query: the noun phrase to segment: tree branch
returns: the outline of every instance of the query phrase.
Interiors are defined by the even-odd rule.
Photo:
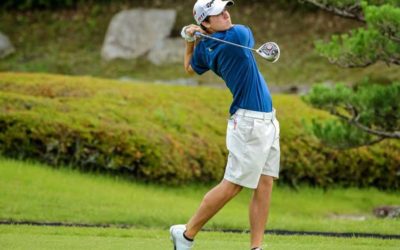
[[[400,65],[400,59],[392,58],[391,58],[388,60],[390,64],[393,64]]]
[[[363,146],[370,146],[374,144],[378,143],[384,140],[386,138],[384,137],[378,137],[377,139],[369,141],[369,142],[362,145]]]
[[[400,131],[389,132],[385,131],[381,131],[372,129],[358,122],[358,117],[353,116],[350,118],[340,113],[335,109],[333,109],[329,112],[333,115],[345,121],[351,125],[353,125],[367,133],[380,137],[383,139],[387,138],[400,139]]]
[[[397,37],[393,35],[392,34],[389,38],[394,41],[400,43],[400,37]]]
[[[343,9],[333,6],[326,4],[321,3],[319,0],[300,0],[300,2],[307,2],[312,4],[326,11],[334,13],[334,14],[342,16],[347,18],[356,19],[360,21],[365,22],[365,19],[362,13],[362,12],[359,0],[358,2],[357,0],[355,4]]]
[[[395,42],[396,42],[400,43],[400,37],[397,36],[394,28],[392,28],[388,27],[383,24],[379,23],[380,24],[377,24],[378,29],[385,35],[390,39]]]
[[[369,60],[365,59],[363,62],[361,59],[357,61],[354,61],[350,58],[334,59],[336,58],[328,58],[329,62],[337,65],[344,68],[362,68],[367,67],[375,63],[375,61],[381,60],[389,64],[400,65],[400,58],[396,57],[392,55],[387,56],[389,57],[381,56],[377,59],[374,61]]]
[[[337,149],[344,150],[352,149],[361,147],[366,146],[370,146],[378,143],[382,141],[387,138],[382,137],[378,137],[378,138],[367,142],[363,142],[362,144],[351,145],[345,144],[347,145],[329,145]]]
[[[351,120],[355,122],[358,122],[360,117],[360,114],[358,110],[352,105],[348,103],[347,105],[346,103],[347,108],[352,112],[352,118]]]
[[[371,65],[375,63],[371,61],[370,61],[362,63],[348,62],[341,62],[337,60],[337,61],[329,59],[331,60],[328,60],[332,63],[334,63],[341,67],[346,68],[363,68]]]

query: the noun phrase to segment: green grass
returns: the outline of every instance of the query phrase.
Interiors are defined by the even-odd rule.
[[[117,2],[109,5],[91,4],[82,4],[75,10],[31,11],[27,12],[13,11],[1,11],[0,30],[9,36],[17,50],[15,54],[0,61],[0,71],[41,72],[75,75],[88,75],[112,78],[119,78],[123,76],[128,76],[132,78],[152,81],[156,79],[160,80],[187,78],[181,63],[162,66],[154,66],[144,58],[126,61],[120,60],[105,62],[101,60],[100,53],[109,22],[114,14],[123,9],[138,7],[177,8],[177,17],[172,36],[178,36],[181,27],[189,23],[193,23],[192,14],[192,1],[168,1],[131,1],[127,3]],[[252,28],[258,45],[271,40],[276,41],[282,49],[282,54],[279,63],[272,64],[259,60],[259,67],[270,85],[308,85],[318,82],[334,82],[338,81],[349,82],[358,81],[364,77],[377,78],[383,76],[389,79],[399,79],[399,71],[394,67],[388,67],[382,63],[363,69],[345,69],[330,64],[326,59],[319,56],[313,49],[314,40],[327,38],[332,34],[346,31],[362,24],[319,11],[307,11],[301,8],[286,9],[270,3],[254,3],[250,4],[238,3],[230,10],[235,23],[244,23]],[[222,83],[213,73],[194,78],[201,83]]]
[[[148,249],[160,250],[172,249],[172,245],[169,239],[168,231],[156,229],[143,229],[87,228],[53,227],[21,226],[8,226],[0,225],[0,244],[3,249],[71,249]],[[264,247],[267,249],[281,250],[294,249],[298,250],[323,249],[361,249],[366,250],[371,249],[398,249],[399,240],[388,240],[357,238],[335,238],[308,236],[286,236],[266,235]],[[194,249],[198,250],[202,249],[207,250],[214,249],[223,250],[248,249],[249,235],[245,234],[220,233],[212,232],[203,232],[198,235]]]
[[[72,223],[87,223],[124,224],[147,228],[166,229],[173,223],[185,223],[195,210],[209,187],[195,185],[178,188],[152,185],[130,182],[118,177],[80,173],[66,168],[56,169],[36,164],[22,162],[0,158],[0,219],[20,221],[26,220],[41,221],[54,221]],[[360,232],[398,234],[400,227],[400,220],[377,219],[372,216],[371,211],[376,205],[392,205],[400,203],[400,195],[396,193],[381,192],[374,189],[333,189],[325,192],[320,189],[316,189],[304,187],[297,192],[285,187],[276,186],[273,195],[268,229],[279,229],[315,231]],[[248,229],[247,214],[247,207],[251,192],[245,190],[222,210],[219,214],[208,223],[206,228]],[[343,214],[362,215],[366,217],[366,221],[355,221],[331,218],[333,214]]]

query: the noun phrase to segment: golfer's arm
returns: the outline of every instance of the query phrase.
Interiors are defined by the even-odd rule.
[[[195,43],[193,42],[186,42],[186,48],[184,60],[184,67],[187,74],[191,75],[195,73],[193,69],[190,64],[191,59],[194,51]]]

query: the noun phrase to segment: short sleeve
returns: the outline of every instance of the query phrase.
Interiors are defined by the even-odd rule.
[[[209,70],[209,68],[206,62],[206,56],[204,52],[204,48],[203,44],[198,44],[195,48],[194,52],[191,59],[190,64],[193,69],[196,73],[200,75],[204,73]]]
[[[236,25],[235,28],[236,33],[239,44],[253,48],[255,44],[253,34],[250,28],[246,26],[242,25]]]

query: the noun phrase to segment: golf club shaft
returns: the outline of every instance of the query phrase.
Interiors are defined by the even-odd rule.
[[[204,34],[200,32],[195,32],[195,36],[199,36],[203,37],[217,41],[232,45],[238,47],[252,50],[253,51],[258,52],[255,49],[248,47],[238,44],[233,43],[228,41],[223,40],[210,36]]]

